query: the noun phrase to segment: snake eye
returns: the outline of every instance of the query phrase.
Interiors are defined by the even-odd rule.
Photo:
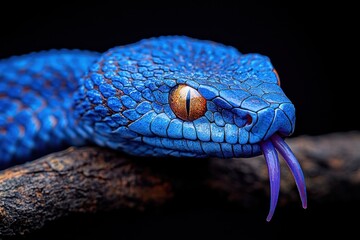
[[[278,73],[275,68],[274,70],[273,68],[273,71],[276,76],[277,80],[277,83],[280,87],[280,78]]]
[[[192,121],[197,119],[204,115],[206,111],[206,99],[196,90],[186,85],[181,84],[177,86],[170,92],[169,99],[170,106],[176,116],[183,120],[188,121]]]

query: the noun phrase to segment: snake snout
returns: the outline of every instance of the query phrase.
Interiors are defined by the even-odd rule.
[[[292,104],[284,104],[279,107],[270,107],[259,110],[256,114],[256,120],[250,130],[250,137],[249,142],[254,143],[269,139],[269,138],[275,134],[285,137],[289,136],[293,133],[295,124],[295,112],[294,108]]]

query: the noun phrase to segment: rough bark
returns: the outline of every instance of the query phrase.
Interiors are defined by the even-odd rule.
[[[42,227],[47,222],[69,214],[73,212],[91,212],[121,208],[129,208],[142,209],[148,205],[161,203],[172,197],[171,184],[152,173],[147,169],[130,162],[128,158],[119,155],[114,152],[105,149],[85,147],[77,149],[71,148],[61,152],[55,153],[34,161],[8,169],[0,173],[0,234],[5,235],[23,234]]]
[[[41,228],[45,223],[75,212],[93,212],[124,208],[130,208],[141,210],[151,207],[158,206],[172,199],[178,191],[184,191],[188,187],[206,189],[225,196],[228,200],[238,202],[246,206],[255,205],[259,202],[259,197],[269,197],[269,185],[266,165],[262,156],[246,159],[233,159],[229,160],[217,159],[139,159],[123,155],[110,150],[94,147],[71,148],[22,165],[16,166],[0,172],[0,234],[4,236],[23,234]],[[307,183],[308,196],[311,201],[323,201],[344,198],[350,195],[341,192],[360,188],[360,132],[348,132],[346,133],[336,133],[318,136],[301,136],[286,140],[302,165]],[[293,178],[282,160],[281,198],[278,205],[300,202]],[[360,194],[350,197],[360,199]]]

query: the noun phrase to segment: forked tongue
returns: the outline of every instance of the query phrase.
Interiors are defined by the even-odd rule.
[[[307,207],[307,201],[305,181],[303,173],[300,165],[295,156],[289,147],[281,137],[276,134],[274,134],[270,139],[261,143],[260,145],[264,155],[267,163],[269,176],[270,180],[270,190],[271,194],[270,199],[270,208],[269,213],[266,219],[268,221],[270,221],[274,213],[278,199],[279,192],[280,188],[280,166],[277,151],[281,154],[290,170],[295,180],[299,193],[302,202],[302,206],[305,210]]]

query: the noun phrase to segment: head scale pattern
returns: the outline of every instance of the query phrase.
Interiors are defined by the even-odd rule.
[[[284,136],[290,135],[294,131],[295,109],[278,84],[278,76],[268,58],[258,54],[242,54],[233,48],[209,41],[196,40],[188,37],[162,37],[143,40],[134,44],[114,48],[105,53],[82,80],[82,84],[76,96],[75,116],[80,119],[82,129],[99,144],[137,155],[161,156],[165,155],[198,157],[215,156],[228,158],[233,157],[248,157],[261,154],[260,142],[267,139],[277,132]],[[186,85],[197,91],[206,101],[206,110],[204,115],[192,121],[187,121],[177,117],[169,103],[169,93],[179,85]]]

